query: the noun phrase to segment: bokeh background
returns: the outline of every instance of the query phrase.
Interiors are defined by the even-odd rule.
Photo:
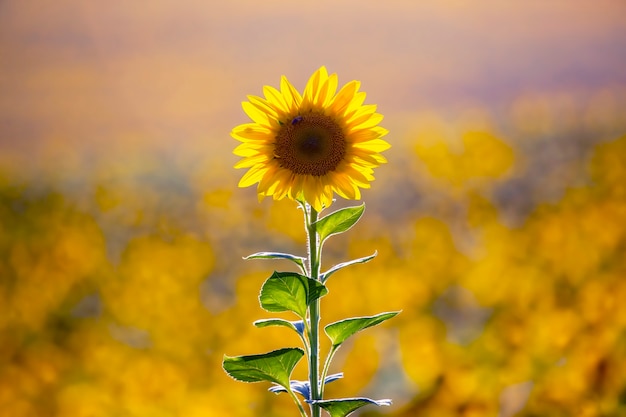
[[[296,410],[289,398],[266,393],[267,385],[232,382],[221,370],[222,355],[254,354],[299,342],[285,329],[255,329],[250,322],[268,315],[259,308],[256,294],[270,272],[291,267],[275,261],[243,261],[241,257],[264,249],[304,254],[304,233],[299,212],[292,202],[257,201],[254,189],[238,189],[230,128],[247,120],[239,105],[247,94],[261,95],[263,85],[277,85],[283,73],[300,89],[320,64],[337,73],[342,84],[356,78],[386,118],[389,163],[375,171],[377,179],[363,195],[368,210],[354,230],[327,242],[324,267],[378,251],[376,261],[337,273],[329,282],[330,293],[323,301],[323,323],[359,314],[403,309],[402,315],[347,342],[331,371],[345,371],[346,378],[327,387],[329,397],[366,395],[394,399],[393,407],[363,409],[362,416],[620,417],[626,414],[626,4],[622,1],[315,1],[160,1],[0,0],[0,413],[4,416],[131,417],[292,416]],[[295,377],[305,378],[305,367],[298,366]]]

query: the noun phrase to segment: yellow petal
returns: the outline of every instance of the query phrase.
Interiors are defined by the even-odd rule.
[[[369,115],[365,115],[358,117],[354,120],[348,123],[349,128],[364,129],[374,127],[378,125],[383,119],[383,115],[379,113],[374,113]]]
[[[260,110],[250,102],[242,102],[242,107],[244,111],[253,121],[262,126],[269,128],[271,128],[273,124],[267,114]]]
[[[325,185],[319,199],[320,204],[320,208],[315,210],[321,211],[323,208],[327,208],[331,206],[333,201],[333,190],[332,186],[328,185]]]
[[[343,118],[348,119],[354,115],[361,107],[367,95],[363,92],[357,92],[354,96],[346,108],[343,113]]]
[[[304,180],[302,188],[305,200],[317,211],[321,211],[322,207],[321,195],[323,191],[323,186],[318,178],[320,177],[308,175],[303,177]]]
[[[351,81],[342,87],[335,97],[332,100],[329,104],[329,109],[336,114],[341,115],[345,110],[354,98],[357,92],[360,87],[360,81]]]
[[[278,175],[279,169],[270,169],[263,177],[259,182],[258,188],[259,192],[263,192],[264,195],[268,196],[274,194],[277,188],[280,184],[280,176]]]
[[[318,96],[316,98],[316,105],[322,108],[326,108],[327,104],[333,97],[336,91],[338,83],[338,79],[337,75],[333,73],[323,84],[320,89]]]
[[[303,187],[304,187],[304,182],[305,176],[301,175],[292,174],[290,178],[290,182],[289,187],[286,191],[289,197],[294,200],[298,199],[301,196]]]
[[[290,172],[285,170],[280,174],[281,181],[281,185],[283,185],[283,188],[280,193],[280,198],[287,197],[291,198],[291,194],[294,188],[294,184],[296,184],[299,176]],[[278,188],[277,191],[278,193]]]
[[[266,142],[273,139],[275,135],[271,130],[265,127],[259,125],[255,123],[250,123],[246,124],[243,124],[236,127],[231,131],[231,136],[234,138],[243,142],[252,141],[257,141]]]
[[[358,188],[355,188],[349,180],[348,177],[339,173],[334,173],[331,181],[337,194],[347,199],[357,199],[358,192]]]
[[[365,121],[374,114],[375,114],[377,106],[375,105],[363,105],[350,114],[345,116],[346,120],[346,125],[349,127],[357,127],[361,123]]]
[[[247,157],[243,159],[236,164],[235,164],[234,168],[238,169],[241,168],[246,168],[251,167],[258,164],[266,164],[270,160],[266,154],[258,154],[258,155]]]
[[[312,75],[308,81],[304,91],[303,100],[303,106],[310,107],[316,103],[316,98],[319,93],[320,86],[328,79],[328,74],[326,69],[323,65]]]
[[[265,173],[267,172],[267,168],[258,165],[249,169],[244,175],[239,182],[238,187],[242,188],[250,186],[260,181]]]
[[[277,108],[275,104],[269,102],[262,98],[255,96],[249,95],[247,97],[251,104],[258,108],[261,112],[265,113],[270,117],[274,119],[279,119],[279,113],[281,110]]]
[[[279,114],[278,120],[288,112],[288,107],[282,95],[278,90],[273,87],[269,86],[264,86],[263,89],[264,94],[267,100],[271,105],[275,106]]]
[[[237,156],[244,157],[250,157],[255,156],[259,154],[259,151],[255,149],[252,149],[245,147],[242,148],[241,145],[240,145],[233,150],[233,154]]]
[[[385,129],[380,127],[374,127],[372,128],[365,129],[361,129],[354,131],[350,131],[347,135],[345,140],[349,143],[357,143],[364,142],[379,138],[387,134],[389,132]]]
[[[366,168],[360,167],[357,168],[353,165],[348,165],[343,171],[350,177],[352,182],[362,188],[370,188],[369,181],[374,180],[373,176],[366,171]]]
[[[376,152],[382,152],[390,148],[391,146],[389,143],[381,139],[377,139],[369,141],[352,144],[354,148],[358,148],[365,149]]]
[[[383,163],[387,162],[385,158],[378,154],[373,155],[367,154],[360,154],[353,157],[353,161],[363,166],[372,167],[377,167]],[[379,156],[382,160],[378,158]]]
[[[375,164],[377,166],[381,164],[387,163],[387,159],[382,155],[378,153],[368,150],[358,148],[354,148],[352,151],[353,157],[357,157]]]
[[[294,86],[289,82],[285,76],[281,76],[281,92],[284,98],[290,114],[295,114],[302,100],[302,98],[300,94]]]
[[[254,156],[263,153],[267,155],[273,155],[273,146],[251,142],[246,142],[239,145],[234,149],[233,153],[238,156],[245,157]]]

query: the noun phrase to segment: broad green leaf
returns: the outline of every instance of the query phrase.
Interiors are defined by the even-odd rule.
[[[308,305],[324,295],[328,292],[327,288],[320,282],[296,273],[290,272],[274,272],[272,276],[266,280],[261,289],[260,298],[261,307],[270,312],[278,312],[291,311],[295,313],[302,319],[306,319],[306,313]]]
[[[391,400],[387,399],[379,400],[374,400],[367,398],[360,397],[356,398],[350,398],[312,401],[310,402],[318,405],[323,408],[329,413],[331,417],[345,417],[347,416],[356,410],[366,405],[372,404],[380,406],[387,406],[391,405]]]
[[[247,260],[252,259],[286,259],[296,263],[304,272],[305,268],[304,262],[306,258],[290,254],[274,252],[259,252],[248,256],[243,258],[243,259]]]
[[[290,376],[295,366],[304,354],[303,350],[298,348],[286,348],[263,354],[231,357],[224,355],[223,362],[223,367],[228,375],[237,380],[245,382],[252,382],[269,381],[280,385],[286,388],[289,387],[289,382]]]
[[[359,220],[363,213],[365,208],[365,204],[353,207],[349,207],[338,210],[322,218],[315,223],[316,229],[320,237],[320,241],[322,242],[331,235],[344,232],[350,229]]]
[[[283,319],[275,318],[271,319],[261,319],[254,322],[253,325],[259,328],[273,326],[280,326],[287,327],[293,330],[302,336],[304,329],[304,325],[303,321],[288,321]]]
[[[333,274],[339,270],[351,265],[368,262],[378,255],[376,251],[375,253],[369,256],[341,263],[334,266],[327,271],[321,275],[320,279],[323,283]]]
[[[356,333],[367,328],[374,326],[397,315],[400,312],[385,312],[372,316],[368,316],[351,318],[332,323],[326,326],[324,330],[332,342],[333,346],[338,346],[351,336]]]

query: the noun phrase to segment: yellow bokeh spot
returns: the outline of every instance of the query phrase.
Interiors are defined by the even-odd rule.
[[[451,142],[445,137],[434,137],[427,141],[419,141],[415,147],[417,155],[429,174],[438,179],[442,179],[453,186],[457,187],[487,179],[497,179],[502,177],[511,170],[515,161],[515,155],[513,149],[507,144],[490,133],[482,131],[469,131],[462,134],[458,150],[453,147]]]

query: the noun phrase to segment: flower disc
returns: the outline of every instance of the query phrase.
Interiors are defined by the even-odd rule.
[[[276,138],[274,155],[281,167],[299,175],[305,175],[322,176],[336,169],[340,162],[344,159],[346,151],[346,142],[342,129],[329,117],[322,114],[312,113],[294,118],[291,123],[281,126]]]
[[[253,122],[237,126],[230,134],[242,143],[234,150],[235,154],[243,158],[235,167],[249,169],[239,182],[239,187],[246,187],[258,183],[257,190],[260,199],[270,195],[277,200],[286,197],[300,201],[305,201],[318,211],[331,204],[334,192],[347,199],[360,199],[360,188],[369,188],[373,177],[373,169],[387,160],[379,153],[389,148],[389,144],[380,138],[387,134],[387,130],[377,125],[384,117],[377,113],[375,105],[362,105],[366,94],[358,91],[360,82],[352,81],[337,91],[337,74],[328,75],[324,66],[312,75],[302,95],[282,76],[280,91],[270,86],[264,86],[264,98],[248,95],[248,101],[241,104]]]

